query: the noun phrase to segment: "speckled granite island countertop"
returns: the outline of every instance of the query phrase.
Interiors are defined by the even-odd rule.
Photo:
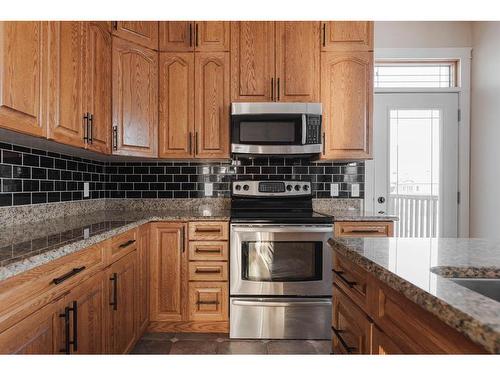
[[[227,220],[231,217],[229,210],[202,209],[198,210],[174,210],[144,211],[95,211],[87,214],[75,216],[69,216],[37,222],[5,227],[0,229],[0,281],[69,254],[86,248],[133,228],[148,222],[161,221]]]
[[[446,279],[450,277],[500,278],[500,241],[493,241],[477,239],[415,239],[393,238],[360,238],[358,239],[330,239],[329,242],[332,247],[385,283],[450,326],[493,353],[500,353],[500,303]]]

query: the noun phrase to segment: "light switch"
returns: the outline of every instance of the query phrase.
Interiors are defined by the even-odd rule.
[[[204,186],[204,193],[206,197],[209,197],[213,195],[213,183],[205,183]]]
[[[90,196],[89,191],[89,182],[84,182],[84,186],[83,197],[86,198]]]
[[[351,196],[354,197],[359,197],[360,195],[360,191],[359,184],[357,183],[355,183],[351,185]]]
[[[337,183],[331,183],[330,186],[330,195],[333,197],[338,197],[339,195],[339,184]]]

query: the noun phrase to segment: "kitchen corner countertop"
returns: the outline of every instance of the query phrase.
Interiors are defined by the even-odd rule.
[[[478,239],[418,239],[396,238],[358,238],[354,239],[329,239],[329,245],[369,272],[374,276],[470,339],[492,353],[500,353],[500,303],[446,279],[452,277],[477,278],[500,278],[500,241],[494,241]]]
[[[347,210],[325,209],[320,209],[322,208],[314,210],[318,213],[328,216],[332,217],[336,221],[395,221],[399,220],[397,216],[377,214],[378,213],[364,212],[360,212],[357,210]]]
[[[64,256],[86,248],[133,228],[149,222],[162,221],[230,220],[230,210],[201,209],[196,210],[126,211],[95,211],[84,215],[70,216],[32,223],[0,228],[0,281]]]

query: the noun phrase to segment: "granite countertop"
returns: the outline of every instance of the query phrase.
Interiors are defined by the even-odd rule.
[[[494,241],[478,239],[417,239],[395,238],[357,238],[355,239],[329,239],[330,245],[382,281],[401,293],[406,297],[434,315],[442,321],[493,353],[500,353],[500,303],[446,279],[450,277],[500,278],[500,241]]]
[[[155,221],[174,221],[181,220],[185,221],[200,220],[229,220],[230,216],[229,210],[204,209],[196,210],[174,210],[142,211],[137,210],[129,211],[95,211],[83,215],[69,216],[26,224],[5,227],[0,229],[0,281],[41,265],[68,254],[81,250],[145,223]]]
[[[319,208],[314,211],[327,216],[331,216],[335,221],[398,221],[398,216],[380,214],[376,213],[368,212],[361,212],[357,210],[353,210],[325,209]]]

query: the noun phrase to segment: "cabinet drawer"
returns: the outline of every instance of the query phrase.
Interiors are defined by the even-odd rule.
[[[228,240],[228,232],[229,226],[228,222],[219,222],[215,221],[211,222],[198,222],[189,222],[189,240]]]
[[[371,345],[373,324],[362,310],[361,310],[338,288],[334,286],[333,293],[332,328],[333,333],[332,342],[332,349],[335,354],[371,354]]]
[[[223,281],[227,280],[228,276],[227,262],[189,262],[189,281]]]
[[[393,222],[383,221],[385,222],[335,222],[334,227],[334,231],[335,237],[393,237]]]
[[[192,261],[206,260],[223,261],[227,261],[228,257],[228,242],[224,241],[190,241],[189,244],[189,260]]]
[[[136,228],[120,234],[112,238],[110,246],[108,264],[112,264],[113,263],[124,256],[133,251],[137,248],[137,229]]]
[[[352,262],[336,251],[334,251],[333,258],[333,276],[334,284],[337,286],[362,309],[366,311],[367,309],[367,272],[363,269]]]
[[[103,251],[103,244],[99,244],[92,247],[60,258],[5,280],[0,283],[0,332],[59,296],[71,287],[104,266]]]
[[[189,282],[189,304],[188,308],[189,320],[196,321],[228,321],[228,287],[226,282]]]

